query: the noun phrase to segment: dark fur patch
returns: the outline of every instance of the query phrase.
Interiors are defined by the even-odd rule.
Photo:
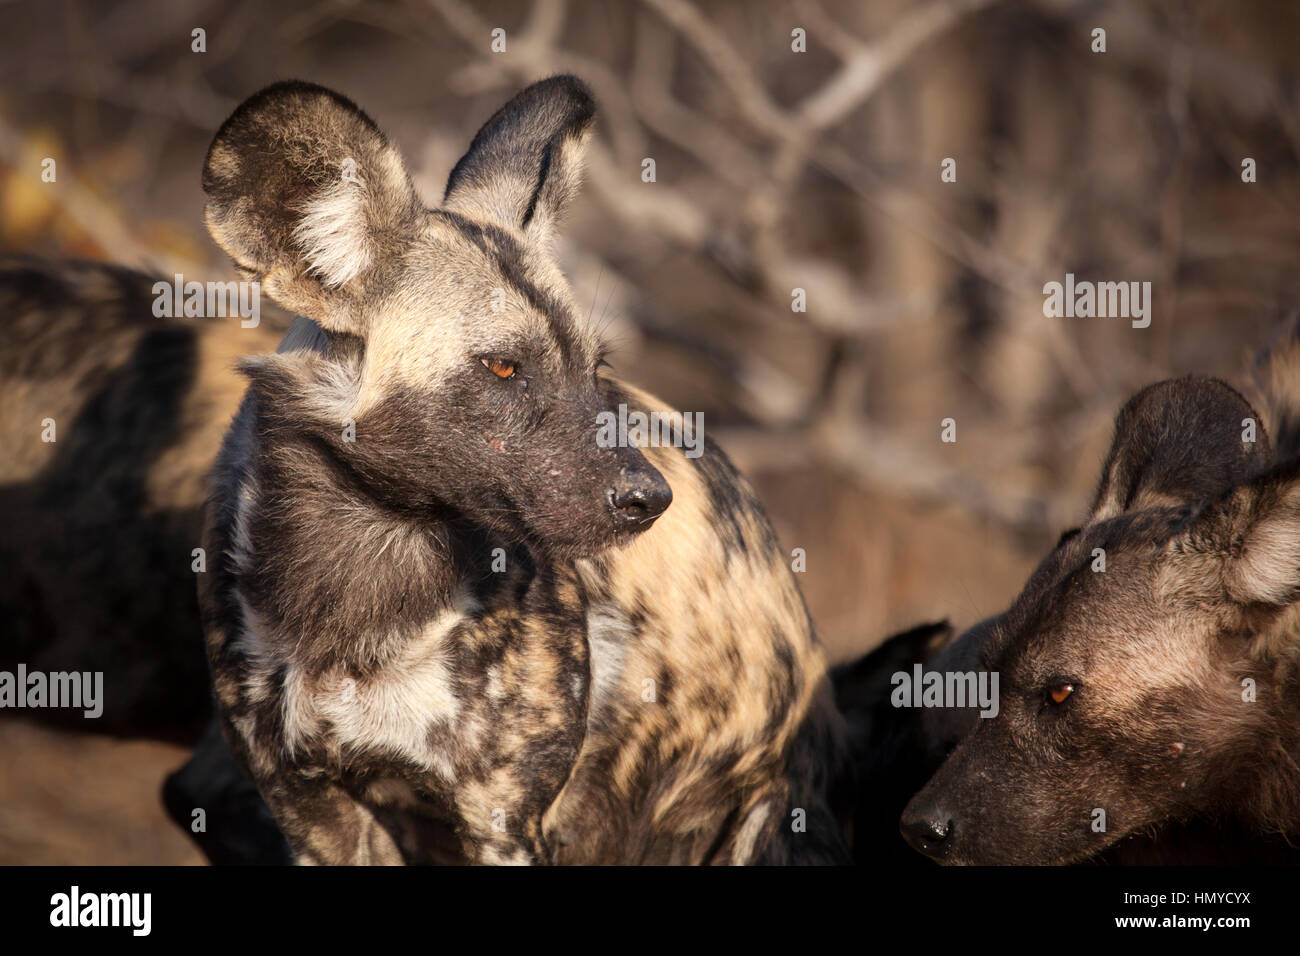
[[[103,716],[87,722],[79,711],[53,708],[24,712],[25,716],[102,732],[188,741],[198,734],[208,709],[207,673],[199,649],[191,551],[199,545],[202,476],[210,466],[220,435],[213,426],[210,443],[203,438],[205,419],[224,419],[234,409],[201,378],[213,373],[209,347],[226,335],[243,335],[255,348],[286,327],[274,308],[266,308],[263,330],[243,330],[219,320],[154,317],[153,278],[105,264],[0,256],[0,383],[8,402],[3,431],[7,480],[0,488],[6,531],[0,538],[0,607],[7,622],[0,667],[10,671],[20,661],[33,670],[103,672]],[[41,442],[42,419],[55,419],[57,442]]]

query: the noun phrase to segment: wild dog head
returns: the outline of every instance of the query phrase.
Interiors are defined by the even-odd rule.
[[[1274,465],[1261,419],[1239,394],[1216,380],[1183,379],[1153,386],[1136,395],[1122,411],[1090,517],[1043,561],[1011,609],[986,624],[981,666],[1000,674],[1000,710],[963,740],[902,814],[903,835],[919,850],[945,863],[1067,863],[1087,857],[1129,834],[1160,823],[1242,811],[1258,814],[1258,826],[1273,830],[1296,809],[1295,777],[1279,778],[1275,768],[1295,762],[1284,751],[1287,698],[1296,698],[1293,602],[1300,587],[1300,469],[1295,462]]]
[[[244,273],[280,304],[319,323],[331,342],[327,353],[292,351],[245,364],[265,421],[326,447],[365,489],[404,511],[423,511],[497,531],[556,553],[588,554],[649,526],[672,499],[667,483],[636,449],[597,447],[596,414],[607,409],[597,368],[603,363],[601,345],[580,323],[569,291],[547,248],[556,221],[579,186],[581,158],[594,116],[594,103],[582,82],[562,75],[529,86],[487,121],[452,172],[441,207],[429,210],[419,198],[396,148],[365,113],[337,93],[302,82],[279,83],[248,99],[223,125],[209,150],[203,176],[208,230]]]

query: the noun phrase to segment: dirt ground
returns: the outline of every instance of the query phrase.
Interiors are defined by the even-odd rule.
[[[154,742],[115,740],[96,735],[49,730],[19,719],[0,722],[0,865],[200,865],[205,862],[201,854],[165,816],[158,792],[164,776],[184,762],[186,754],[183,748]]]

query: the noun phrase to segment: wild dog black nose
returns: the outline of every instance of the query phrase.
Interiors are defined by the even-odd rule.
[[[667,509],[672,500],[671,488],[661,474],[656,471],[636,471],[623,474],[606,495],[615,521],[633,531],[647,527]]]
[[[936,860],[943,860],[951,850],[952,843],[953,821],[946,813],[936,812],[922,814],[918,816],[904,815],[900,825],[901,832],[906,841],[916,850]]]

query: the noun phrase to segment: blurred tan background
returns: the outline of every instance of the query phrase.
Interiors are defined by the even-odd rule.
[[[398,141],[430,205],[478,126],[522,84],[559,71],[576,73],[592,86],[602,107],[586,185],[558,249],[579,301],[616,344],[615,369],[679,409],[704,412],[706,426],[756,484],[786,548],[807,551],[801,586],[834,660],[865,651],[893,630],[945,615],[962,627],[1008,605],[1037,559],[1086,506],[1117,408],[1139,386],[1188,371],[1237,379],[1245,359],[1300,302],[1300,93],[1293,54],[1300,39],[1300,5],[1236,0],[1110,2],[951,0],[820,2],[333,0],[310,2],[61,2],[0,4],[0,248],[116,261],[171,277],[228,279],[234,272],[203,230],[199,168],[213,132],[241,99],[274,80],[297,76],[350,96]],[[184,759],[177,747],[65,735],[10,721],[0,723],[0,862],[197,862],[200,858],[163,818],[155,794],[162,775]],[[1155,300],[1150,328],[1134,330],[1126,319],[1044,318],[1042,286],[1069,273],[1095,281],[1151,281]],[[58,189],[39,179],[43,157],[57,160]],[[940,421],[956,419],[957,442],[940,442]],[[1258,183],[1242,183],[1243,158],[1256,160]],[[791,311],[793,289],[805,289],[807,312]],[[944,159],[956,160],[956,183],[939,178]],[[492,53],[493,29],[505,29],[506,52]],[[654,158],[656,182],[642,182],[643,159]],[[791,51],[794,29],[806,31],[806,52]],[[192,51],[194,29],[205,30],[206,53]],[[1100,26],[1107,51],[1091,51]]]

